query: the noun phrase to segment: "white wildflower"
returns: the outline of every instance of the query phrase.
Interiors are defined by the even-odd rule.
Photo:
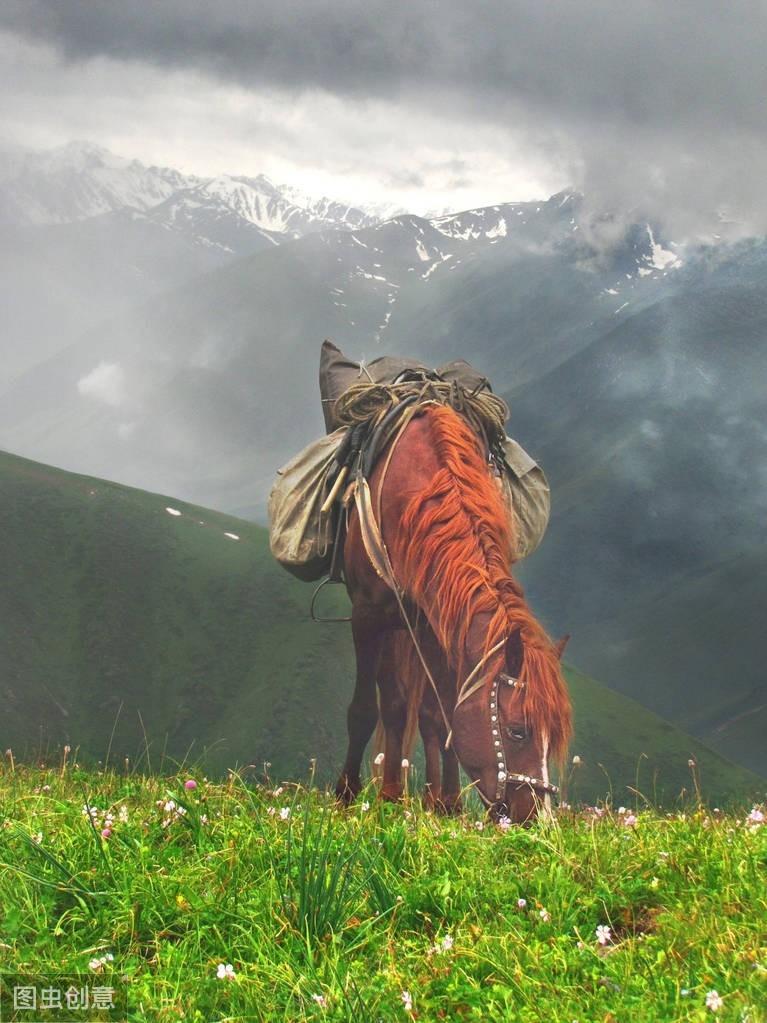
[[[723,1005],[723,1000],[716,990],[712,990],[707,993],[705,1000],[706,1007],[713,1012],[717,1012]]]
[[[598,942],[602,946],[606,945],[611,941],[612,935],[611,928],[606,925],[599,925],[596,929],[595,935]]]

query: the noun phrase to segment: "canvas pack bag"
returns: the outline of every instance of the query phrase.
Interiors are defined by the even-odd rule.
[[[327,476],[346,431],[346,427],[342,427],[313,442],[278,470],[277,477],[269,496],[268,509],[271,551],[276,560],[291,573],[304,581],[317,580],[328,572],[332,555],[335,516],[333,510],[323,514],[321,510],[328,491],[326,485]]]

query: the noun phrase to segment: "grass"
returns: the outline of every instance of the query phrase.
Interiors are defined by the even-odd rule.
[[[372,785],[350,811],[340,811],[310,777],[305,786],[279,784],[265,774],[213,784],[196,771],[165,777],[107,771],[89,772],[63,760],[57,767],[22,767],[6,756],[0,780],[0,950],[5,972],[127,977],[131,1021],[251,1021],[505,1020],[524,1021],[764,1021],[767,1016],[767,828],[747,806],[728,815],[691,804],[667,813],[636,805],[558,810],[556,820],[526,829],[493,827],[475,812],[447,820],[425,813],[416,799],[394,807],[377,801]],[[711,990],[723,1000],[716,1012],[705,1004]],[[605,944],[597,941],[597,927],[610,928]],[[229,963],[234,976],[218,978]]]

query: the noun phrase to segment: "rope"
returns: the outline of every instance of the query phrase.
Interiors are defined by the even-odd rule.
[[[390,384],[360,381],[349,386],[337,400],[334,407],[335,415],[342,424],[355,425],[363,422],[377,424],[388,411],[403,400],[415,395],[422,401],[432,401],[449,406],[462,415],[479,435],[487,438],[491,445],[502,442],[505,437],[505,424],[509,416],[508,406],[501,398],[487,389],[489,385],[484,381],[471,392],[458,383],[422,378]]]

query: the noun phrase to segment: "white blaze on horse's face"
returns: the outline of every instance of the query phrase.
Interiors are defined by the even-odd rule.
[[[548,758],[549,742],[548,735],[544,733],[542,742],[541,779],[548,785],[550,781],[548,770]],[[549,820],[553,818],[552,806],[550,793],[546,791],[543,803],[545,815]]]

